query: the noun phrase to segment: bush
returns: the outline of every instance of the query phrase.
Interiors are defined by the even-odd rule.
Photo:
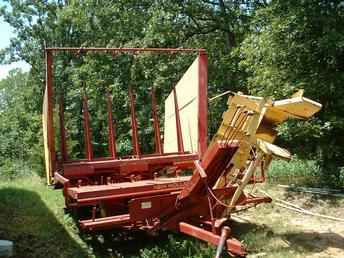
[[[292,160],[288,162],[283,160],[274,160],[272,163],[268,172],[268,182],[273,183],[287,184],[291,184],[307,186],[319,186],[323,184],[323,178],[320,172],[320,168],[316,161],[312,160],[304,160],[297,158],[299,157],[294,156]]]
[[[8,181],[13,180],[17,178],[21,178],[27,176],[32,176],[36,170],[26,162],[22,160],[15,160],[5,159],[5,160],[1,162],[0,167],[0,181]]]

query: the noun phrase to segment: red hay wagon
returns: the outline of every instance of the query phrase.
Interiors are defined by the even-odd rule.
[[[137,48],[46,48],[46,85],[44,99],[43,122],[47,177],[50,184],[62,185],[66,207],[78,211],[79,209],[88,210],[88,216],[79,217],[80,229],[94,232],[114,229],[127,230],[142,230],[153,233],[162,230],[178,231],[218,246],[217,257],[219,257],[223,248],[233,255],[246,256],[246,251],[242,243],[231,236],[228,221],[230,215],[224,216],[227,205],[226,200],[234,194],[239,185],[228,185],[214,189],[215,184],[225,171],[232,166],[231,160],[241,143],[232,135],[228,135],[208,146],[207,131],[207,112],[208,108],[207,93],[208,68],[206,52],[202,49],[159,49]],[[103,97],[107,102],[108,130],[108,145],[110,156],[98,158],[93,157],[92,134],[87,96],[83,96],[83,119],[85,150],[85,158],[80,160],[68,160],[63,98],[59,102],[58,119],[54,119],[55,103],[53,80],[53,60],[55,52],[69,52],[77,55],[92,52],[101,52],[105,54],[133,53],[138,54],[143,52],[172,54],[194,53],[198,56],[165,100],[164,136],[162,140],[155,96],[152,91],[152,117],[154,133],[155,152],[147,154],[141,152],[138,136],[138,125],[136,119],[134,91],[129,87],[130,114],[132,141],[132,155],[120,158],[116,151],[116,138],[112,110],[112,100],[111,93]],[[249,196],[241,192],[237,205],[255,204],[272,201],[270,198]],[[55,141],[59,144],[60,159],[56,152]],[[187,170],[193,170],[192,175],[187,176],[182,173]],[[59,128],[59,139],[55,140],[55,129]]]

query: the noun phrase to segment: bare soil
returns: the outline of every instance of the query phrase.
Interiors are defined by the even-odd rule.
[[[239,235],[246,240],[250,253],[249,257],[314,257],[321,258],[344,257],[344,223],[303,214],[277,206],[274,200],[271,204],[263,205],[253,209],[238,214],[238,220],[240,225],[238,225]],[[267,186],[265,190],[273,197],[287,201],[313,212],[336,217],[344,219],[344,199],[328,196],[305,193],[292,192],[282,188]],[[245,231],[245,227],[249,228]]]

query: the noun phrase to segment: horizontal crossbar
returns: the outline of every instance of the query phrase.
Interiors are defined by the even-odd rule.
[[[179,225],[179,231],[183,233],[194,237],[207,242],[211,244],[216,246],[218,245],[220,240],[220,236],[201,228],[184,222],[180,222]],[[226,246],[228,251],[234,254],[241,256],[245,256],[247,253],[244,247],[241,243],[241,242],[234,238],[228,238],[226,242]]]
[[[62,51],[78,53],[95,52],[116,53],[139,53],[143,52],[162,53],[193,53],[191,52],[205,53],[205,49],[180,48],[124,48],[104,48],[90,47],[86,48],[70,47],[50,47],[45,49],[46,51],[59,52],[64,52]]]
[[[124,215],[120,215],[102,218],[93,219],[87,220],[83,220],[79,221],[80,223],[81,228],[91,230],[99,230],[114,227],[112,226],[123,224],[130,222],[130,218],[129,214],[122,214]]]

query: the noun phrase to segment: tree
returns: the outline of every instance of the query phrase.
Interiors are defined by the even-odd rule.
[[[35,112],[40,113],[44,81],[44,46],[161,47],[186,47],[205,48],[209,55],[209,96],[214,95],[228,89],[235,90],[242,89],[240,82],[241,72],[238,68],[238,58],[231,54],[240,44],[248,30],[250,20],[255,9],[265,5],[265,1],[224,1],[172,0],[174,1],[137,0],[103,1],[102,6],[96,0],[85,0],[81,1],[10,1],[0,9],[1,16],[15,29],[17,36],[11,40],[11,45],[2,52],[2,62],[8,62],[21,59],[33,66],[28,76],[31,83],[26,85],[37,93],[37,97],[32,99]],[[90,101],[90,109],[96,155],[106,152],[105,111],[105,102],[104,95],[107,90],[111,90],[116,104],[114,108],[115,119],[118,124],[117,136],[120,153],[130,152],[129,137],[129,118],[127,92],[129,83],[138,95],[136,104],[142,108],[138,113],[141,142],[146,151],[151,150],[152,131],[149,120],[150,112],[149,105],[145,105],[149,100],[149,89],[154,86],[156,90],[160,113],[163,109],[163,100],[195,56],[140,55],[135,57],[127,55],[116,56],[82,55],[75,57],[68,54],[60,54],[55,57],[56,61],[54,68],[57,101],[63,95],[66,100],[66,114],[70,152],[73,157],[81,157],[83,150],[82,136],[81,95],[86,91]],[[211,106],[210,132],[214,131],[223,110],[224,102],[219,101]],[[39,141],[31,143],[39,148]],[[40,133],[37,128],[33,133]]]
[[[38,112],[33,104],[36,93],[32,87],[27,87],[31,83],[28,78],[28,75],[19,70],[13,70],[6,79],[0,81],[0,164],[1,176],[9,177],[13,177],[38,170],[42,161],[42,154],[36,150],[40,140],[38,132],[40,131],[40,112]]]
[[[324,178],[330,183],[338,186],[344,180],[343,160],[344,142],[344,90],[343,86],[344,76],[344,6],[343,1],[315,1],[278,1],[272,1],[268,7],[258,11],[252,24],[253,28],[252,34],[245,40],[241,47],[241,66],[248,74],[246,85],[252,94],[271,95],[277,97],[287,97],[300,88],[304,88],[306,95],[322,103],[323,109],[315,118],[305,123],[291,122],[279,129],[286,142],[293,146],[296,141],[300,147],[298,153],[309,158],[317,159],[322,168]]]

